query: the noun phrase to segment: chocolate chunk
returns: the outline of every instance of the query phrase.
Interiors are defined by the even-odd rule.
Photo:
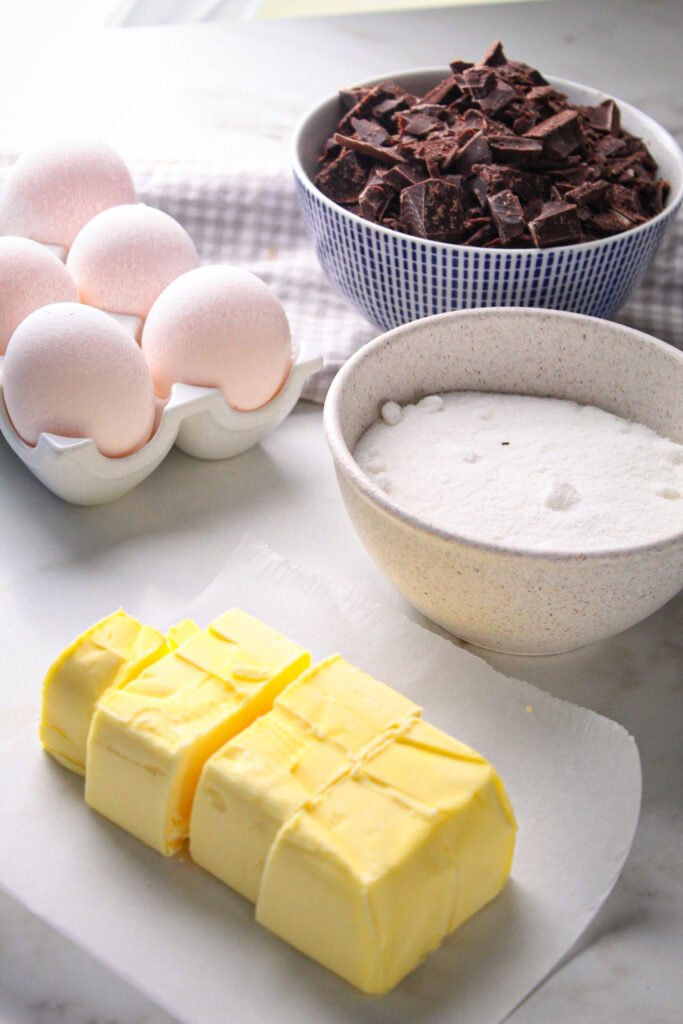
[[[359,197],[359,206],[361,215],[367,219],[377,222],[381,220],[391,201],[398,193],[375,176],[371,176]]]
[[[588,182],[580,185],[566,192],[564,198],[580,206],[586,206],[593,207],[600,201],[609,186],[607,182],[602,180],[597,182]]]
[[[610,235],[620,233],[633,227],[635,223],[628,217],[619,211],[614,210],[594,215],[590,222],[598,228],[600,233],[604,235]]]
[[[529,223],[529,231],[536,246],[541,248],[573,243],[581,240],[582,234],[581,222],[578,217],[576,207],[572,204],[562,201],[547,201],[543,206],[541,213]]]
[[[454,76],[452,75],[444,79],[425,94],[421,99],[421,104],[437,104],[446,105],[458,98],[463,94]]]
[[[524,163],[531,157],[541,153],[544,145],[537,139],[508,135],[498,136],[488,135],[488,144],[495,158],[507,164]]]
[[[389,140],[389,133],[379,124],[375,121],[352,117],[351,122],[356,136],[363,141],[369,143],[374,146],[382,146]]]
[[[616,134],[620,131],[620,112],[617,104],[611,98],[596,106],[585,108],[586,114],[591,126],[600,131]]]
[[[407,188],[401,193],[399,223],[402,229],[408,233],[420,237],[443,242],[457,242],[462,238],[464,227],[464,213],[460,197],[460,191],[456,186],[438,179],[431,178]]]
[[[427,175],[423,169],[404,162],[385,169],[379,170],[378,173],[386,184],[398,191],[410,185],[426,179]]]
[[[504,190],[493,196],[488,197],[488,204],[501,241],[508,242],[525,232],[526,226],[523,209],[517,196],[509,190]]]
[[[453,168],[462,174],[470,173],[475,164],[486,164],[492,160],[492,153],[488,142],[482,131],[473,134],[464,145],[457,145],[447,158],[443,165],[445,169]]]
[[[347,151],[341,154],[318,173],[315,179],[316,186],[332,200],[341,203],[349,203],[356,202],[368,176],[368,172],[362,166],[354,153]]]
[[[474,63],[460,60],[455,60],[450,63],[450,68],[454,74],[460,74],[472,67]]]
[[[578,110],[566,109],[539,123],[525,133],[526,138],[537,139],[542,142],[544,154],[561,159],[568,156],[581,145],[583,138]]]
[[[366,156],[387,164],[392,164],[402,161],[402,156],[392,147],[385,147],[377,146],[354,137],[343,135],[339,133],[335,133],[334,140],[345,149],[349,150],[353,150]]]
[[[478,100],[483,98],[496,87],[496,77],[494,73],[490,68],[484,67],[471,67],[462,73],[462,80],[464,89],[473,99]]]
[[[340,89],[339,94],[341,100],[346,110],[349,111],[359,103],[367,95],[370,90],[366,87],[349,87]]]
[[[399,129],[402,133],[406,132],[416,137],[424,137],[441,125],[441,120],[430,113],[413,108],[413,109],[405,113],[399,115]]]
[[[517,99],[517,92],[513,87],[503,81],[497,80],[493,88],[483,97],[478,101],[481,107],[488,115],[494,115],[500,112],[509,104]]]
[[[481,62],[484,65],[491,67],[498,67],[507,63],[507,59],[503,50],[503,46],[501,41],[495,41],[488,49]]]

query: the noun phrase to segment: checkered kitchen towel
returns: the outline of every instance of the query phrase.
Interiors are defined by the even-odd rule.
[[[308,352],[320,352],[324,358],[324,369],[308,381],[303,398],[322,403],[334,374],[350,355],[379,332],[364,320],[328,282],[317,261],[313,245],[304,227],[290,173],[266,171],[252,175],[231,175],[185,164],[160,164],[152,168],[133,168],[141,200],[159,207],[178,219],[193,237],[203,261],[233,263],[251,269],[273,289],[285,306],[296,342]],[[625,323],[663,339],[683,349],[683,215],[668,234],[652,270],[616,318]]]
[[[302,397],[322,403],[334,374],[350,355],[378,333],[378,329],[364,320],[328,282],[317,261],[313,244],[304,228],[291,175],[286,169],[264,169],[251,173],[228,173],[226,169],[184,162],[137,165],[132,168],[140,199],[169,213],[184,225],[193,239],[204,263],[228,262],[250,269],[270,286],[283,303],[291,323],[293,338],[306,353],[322,353],[325,368],[308,381]],[[661,338],[683,349],[683,215],[669,232],[651,272],[617,317],[620,321]],[[6,175],[11,160],[4,156],[0,158],[0,183]]]

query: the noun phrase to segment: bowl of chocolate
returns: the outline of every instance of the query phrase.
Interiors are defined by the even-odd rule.
[[[302,211],[323,268],[334,285],[371,321],[385,330],[432,314],[477,307],[510,306],[553,308],[608,318],[618,309],[645,274],[683,199],[683,153],[671,135],[651,118],[630,105],[585,85],[549,77],[521,62],[509,60],[498,41],[477,64],[454,60],[448,74],[433,68],[399,72],[342,91],[318,105],[300,123],[293,140],[292,164]]]

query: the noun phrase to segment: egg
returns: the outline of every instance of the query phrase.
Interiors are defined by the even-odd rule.
[[[292,349],[289,325],[282,305],[264,282],[248,271],[225,265],[201,267],[183,275],[165,289],[151,309],[142,333],[142,350],[150,366],[157,393],[166,396],[174,382],[221,388],[231,406],[239,410],[253,410],[265,404],[279,391],[287,377],[292,363]]]
[[[138,345],[125,329],[106,313],[77,303],[65,302],[48,305],[33,312],[17,327],[7,347],[2,378],[6,408],[17,433],[30,445],[36,444],[42,432],[77,438],[92,438],[102,455],[116,457],[132,453],[146,443],[153,429],[155,410],[155,397],[150,372]]]
[[[117,206],[104,211],[88,222],[75,239],[68,255],[67,267],[76,282],[81,301],[109,312],[145,317],[161,292],[180,275],[198,266],[199,258],[193,242],[182,226],[166,213],[143,204]]]
[[[0,237],[0,355],[4,353],[12,333],[22,320],[32,312],[42,306],[61,301],[78,301],[76,285],[61,260],[42,245],[29,239],[21,237]]]
[[[0,235],[21,235],[42,243],[56,245],[67,250],[82,227],[99,212],[113,206],[135,202],[135,190],[129,170],[116,151],[104,143],[95,141],[53,143],[42,146],[22,155],[13,167],[0,200]]]

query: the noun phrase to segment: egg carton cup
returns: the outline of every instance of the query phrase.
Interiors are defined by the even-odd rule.
[[[237,411],[229,405],[221,389],[176,383],[172,388],[170,397],[162,409],[152,437],[140,450],[128,456],[113,458],[102,455],[92,439],[70,438],[42,432],[35,447],[27,444],[17,433],[7,412],[2,385],[2,357],[0,357],[0,429],[8,444],[25,465],[46,487],[63,500],[80,505],[97,505],[111,501],[126,494],[153,472],[174,445],[189,455],[206,460],[221,460],[239,455],[255,445],[286,418],[300,398],[306,379],[322,367],[322,356],[298,355],[280,392],[264,406],[254,411]]]

